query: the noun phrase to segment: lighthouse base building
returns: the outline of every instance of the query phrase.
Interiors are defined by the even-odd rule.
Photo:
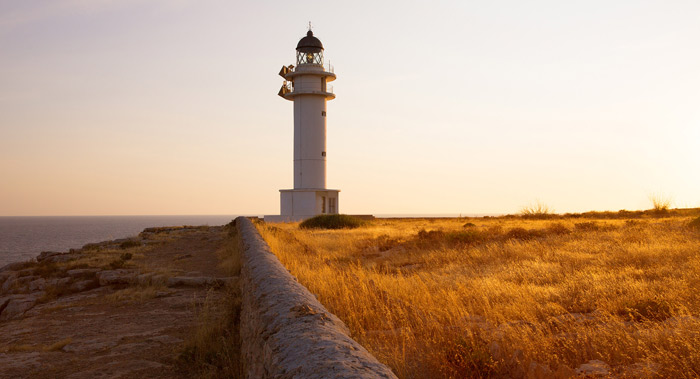
[[[280,215],[264,216],[265,221],[276,222],[285,222],[300,221],[322,214],[338,214],[338,200],[339,190],[327,189],[287,189],[285,190],[280,190],[280,206],[281,210]]]
[[[285,80],[278,94],[285,99],[294,102],[294,188],[280,190],[280,215],[264,215],[265,221],[276,222],[300,221],[318,215],[339,213],[339,190],[326,188],[326,119],[327,115],[326,102],[335,98],[332,87],[326,84],[336,79],[336,75],[331,67],[325,68],[323,57],[323,46],[320,40],[309,30],[306,36],[299,41],[296,51],[296,65],[283,66],[279,73]]]

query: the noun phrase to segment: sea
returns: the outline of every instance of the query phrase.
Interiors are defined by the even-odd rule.
[[[206,225],[213,226],[227,224],[237,216],[231,215],[185,215],[181,216],[65,216],[33,217],[0,217],[0,267],[10,263],[30,260],[43,251],[67,251],[72,248],[81,248],[84,244],[134,236],[147,227],[191,225]]]
[[[0,216],[0,268],[9,263],[31,260],[44,251],[67,251],[72,248],[81,248],[84,244],[135,236],[147,227],[193,225],[191,226],[204,225],[214,226],[227,224],[237,216],[233,215],[190,215],[170,216],[22,216],[14,217]],[[380,218],[429,217],[461,217],[465,216],[478,217],[498,214],[465,214],[448,213],[444,214],[380,214],[375,216]]]

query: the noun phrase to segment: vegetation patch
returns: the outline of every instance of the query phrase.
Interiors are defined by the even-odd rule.
[[[509,230],[506,234],[506,238],[511,239],[523,240],[527,240],[543,236],[543,234],[540,230],[526,229],[521,227],[517,227]]]
[[[659,215],[663,215],[668,214],[672,201],[669,197],[663,196],[658,194],[654,194],[649,197],[653,207],[652,210],[655,214]]]
[[[645,299],[638,301],[623,309],[620,313],[622,315],[633,321],[663,321],[671,317],[674,312],[671,305],[668,301],[653,298],[651,299]]]
[[[697,219],[692,220],[689,224],[690,227],[693,228],[700,230],[700,217],[695,218]]]
[[[129,248],[141,246],[141,242],[136,240],[128,240],[123,242],[118,246],[122,249],[127,249]]]
[[[54,300],[60,297],[74,293],[75,291],[72,289],[69,281],[65,281],[65,282],[57,284],[51,285],[47,285],[44,290],[43,294],[37,301],[37,303],[46,303]]]
[[[611,367],[611,375],[629,377],[624,368],[653,362],[658,377],[688,377],[688,372],[700,372],[700,299],[697,295],[700,239],[688,237],[688,225],[698,218],[699,209],[673,210],[661,220],[649,212],[593,212],[590,217],[558,215],[544,218],[512,216],[462,219],[378,219],[360,229],[340,229],[322,233],[298,228],[296,224],[255,225],[285,267],[331,311],[346,323],[355,338],[382,362],[388,365],[401,378],[426,377],[524,377],[540,371],[539,377],[571,376],[582,363],[599,359]]]
[[[558,223],[553,223],[548,226],[547,230],[549,234],[560,235],[566,235],[571,233],[571,230],[561,223],[556,222]]]
[[[331,215],[319,215],[306,220],[300,223],[299,227],[303,229],[350,229],[357,228],[366,224],[367,222],[359,218],[352,216],[341,214],[333,214]]]
[[[446,371],[451,375],[457,374],[457,377],[466,378],[489,377],[497,373],[498,363],[494,358],[490,352],[487,344],[480,337],[468,339],[461,337],[455,342],[452,342],[446,351],[444,358],[450,368]]]
[[[53,263],[41,263],[36,265],[33,271],[33,275],[39,276],[45,279],[60,276],[62,273],[62,271],[57,264]]]
[[[520,217],[528,219],[548,219],[556,216],[552,208],[545,204],[539,201],[538,200],[535,204],[523,207],[520,212]]]
[[[481,242],[487,239],[485,233],[472,229],[467,230],[462,230],[452,231],[445,234],[445,237],[447,241],[453,244],[473,244]]]
[[[109,264],[109,268],[115,270],[113,269],[118,269],[122,268],[126,266],[128,261],[132,260],[133,254],[131,253],[128,252],[120,254],[119,258],[117,259],[112,260]]]
[[[116,304],[127,303],[142,303],[159,296],[159,293],[164,293],[167,289],[161,285],[146,285],[142,286],[129,287],[118,290],[105,296],[106,300]]]
[[[575,230],[580,231],[596,231],[600,229],[600,227],[598,223],[594,221],[589,221],[587,222],[575,223]]]
[[[242,298],[239,284],[236,280],[227,285],[222,298],[216,299],[210,293],[197,313],[197,326],[184,343],[178,356],[178,362],[183,369],[192,373],[192,377],[205,378],[236,378],[243,377],[243,370],[241,362],[240,339],[239,335],[241,306]],[[241,267],[240,252],[240,241],[235,227],[232,223],[227,225],[228,233],[228,239],[225,245],[217,254],[220,260],[220,266],[229,276],[239,276]]]

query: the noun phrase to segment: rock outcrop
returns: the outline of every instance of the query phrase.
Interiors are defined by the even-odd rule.
[[[211,289],[229,281],[222,277],[216,253],[228,239],[226,231],[221,227],[173,228],[167,235],[153,234],[149,236],[101,242],[64,252],[44,252],[34,261],[16,263],[0,268],[0,378],[77,378],[110,377],[187,378],[198,376],[195,365],[182,365],[178,358],[198,322],[198,311],[209,304],[220,304],[228,292],[225,287]],[[167,280],[173,276],[183,278],[177,280],[178,286],[167,289]]]

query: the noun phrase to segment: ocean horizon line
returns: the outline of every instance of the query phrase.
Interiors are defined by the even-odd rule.
[[[231,216],[235,218],[240,216],[249,217],[258,217],[262,218],[267,213],[241,213],[231,214],[223,213],[221,214],[134,214],[112,215],[107,214],[101,215],[0,215],[0,218],[77,218],[100,217],[220,217]],[[352,212],[347,215],[371,215],[378,218],[427,217],[469,217],[500,216],[508,214],[506,213],[459,213],[455,212],[451,213],[381,213],[377,214]]]

